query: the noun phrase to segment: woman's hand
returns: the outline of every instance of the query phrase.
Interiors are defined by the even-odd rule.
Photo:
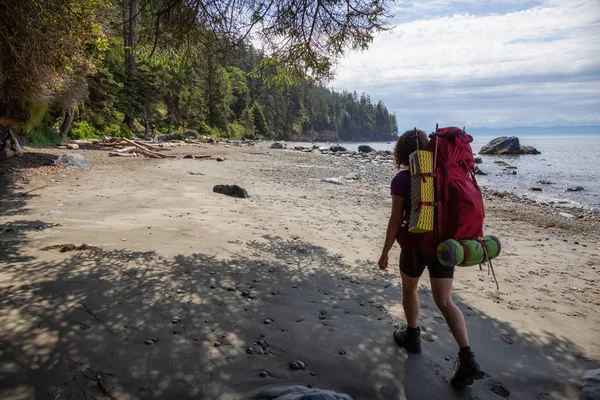
[[[388,253],[382,253],[378,263],[380,269],[383,270],[387,269],[388,265]]]

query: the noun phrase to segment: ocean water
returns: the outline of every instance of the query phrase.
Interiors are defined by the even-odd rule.
[[[534,146],[543,154],[539,155],[500,156],[482,155],[483,163],[478,165],[488,176],[477,176],[478,181],[482,187],[500,191],[507,191],[536,201],[560,204],[566,207],[581,207],[591,209],[600,209],[600,134],[589,134],[581,135],[574,134],[570,135],[519,135],[521,144]],[[474,136],[474,141],[471,145],[474,153],[478,153],[481,147],[496,136]],[[395,143],[365,143],[378,150],[393,150]],[[509,174],[505,167],[498,165],[494,161],[502,161],[516,167],[516,175]],[[343,143],[342,145],[351,150],[356,150],[361,143]],[[568,192],[567,188],[582,186],[585,190],[577,192]],[[538,183],[541,180],[551,181],[551,185]],[[532,191],[532,187],[542,188],[542,192]]]

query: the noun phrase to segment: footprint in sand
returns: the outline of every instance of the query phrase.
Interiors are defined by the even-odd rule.
[[[493,381],[489,384],[490,390],[496,394],[502,397],[508,397],[510,396],[510,392],[502,383]]]

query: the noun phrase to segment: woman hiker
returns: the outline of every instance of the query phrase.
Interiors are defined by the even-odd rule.
[[[472,384],[474,380],[484,376],[469,345],[468,334],[464,317],[461,311],[454,303],[451,296],[454,271],[454,267],[443,266],[436,258],[420,251],[418,235],[408,234],[407,227],[411,202],[411,180],[409,167],[409,155],[418,148],[424,149],[428,142],[427,134],[420,130],[409,130],[399,137],[394,152],[396,165],[401,171],[393,179],[391,184],[392,210],[387,229],[384,247],[378,264],[381,269],[388,268],[388,254],[398,237],[402,233],[400,261],[400,268],[402,283],[403,305],[407,323],[402,329],[394,332],[393,337],[397,345],[412,353],[421,353],[420,329],[418,322],[420,307],[417,291],[419,279],[427,266],[428,267],[433,298],[437,306],[442,313],[459,347],[458,368],[450,383],[455,388],[462,388]]]

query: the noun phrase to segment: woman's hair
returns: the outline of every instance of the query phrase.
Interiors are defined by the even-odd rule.
[[[429,140],[425,131],[412,129],[407,131],[400,136],[397,141],[394,152],[396,167],[399,169],[409,166],[409,155],[417,149],[417,141],[419,149],[424,149]]]

